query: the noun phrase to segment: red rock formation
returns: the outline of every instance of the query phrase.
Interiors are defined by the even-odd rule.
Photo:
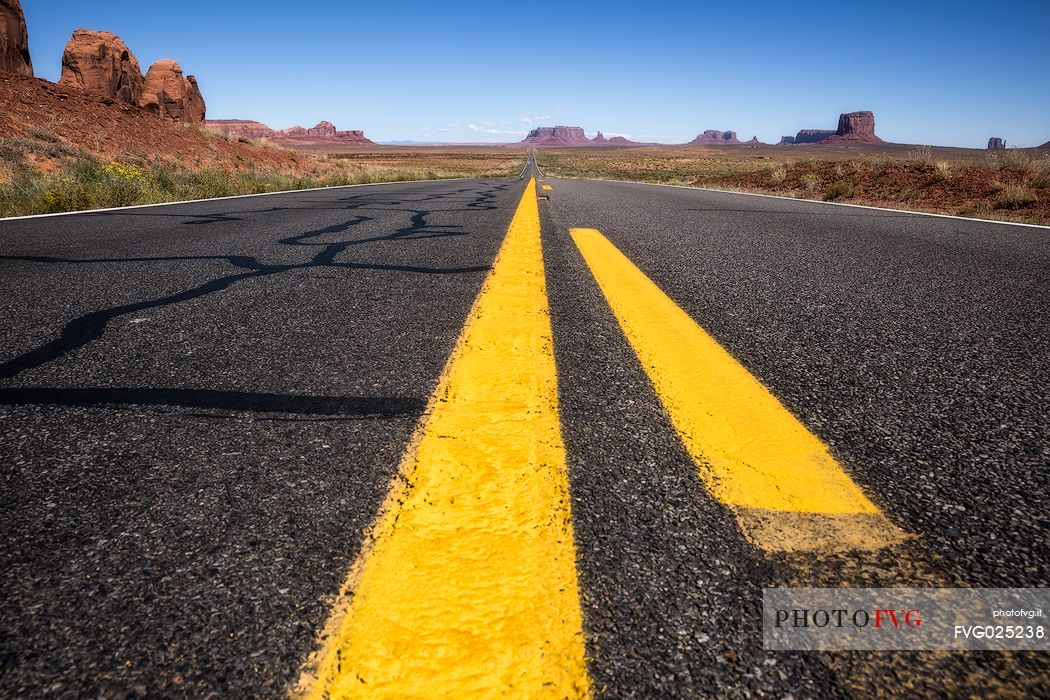
[[[1050,150],[1050,141],[1049,141],[1036,148],[1040,149],[1045,149]]]
[[[61,86],[42,79],[10,73],[0,74],[0,135],[9,138],[40,139],[38,127],[44,127],[70,147],[92,153],[105,162],[114,161],[126,162],[132,153],[149,154],[150,158],[178,163],[190,170],[213,166],[235,171],[244,171],[254,166],[280,172],[303,173],[303,167],[294,154],[281,149],[265,148],[217,139],[178,123],[159,119],[139,107],[76,89]],[[57,149],[51,153],[39,152],[34,158],[34,165],[49,169],[62,166],[68,159]]]
[[[206,104],[200,91],[198,83],[194,75],[189,75],[186,79],[189,84],[190,88],[186,98],[186,107],[190,123],[201,123],[205,121],[206,111]]]
[[[336,138],[337,130],[334,124],[328,121],[324,120],[313,127],[305,130],[305,136],[312,138],[323,139],[321,140]]]
[[[557,126],[553,127],[540,127],[532,130],[520,144],[537,147],[568,147],[593,145],[591,140],[586,137],[583,128],[571,126]]]
[[[789,135],[787,136],[782,136],[780,141],[778,145],[791,145],[795,143],[795,137]]]
[[[334,124],[328,121],[322,121],[313,127],[307,128],[298,125],[276,133],[278,136],[322,142],[329,141],[352,142],[373,143],[364,137],[362,130],[339,131]]]
[[[82,29],[76,29],[63,53],[60,85],[75,88],[130,104],[137,104],[142,97],[143,81],[141,70],[134,56],[121,39],[112,33]]]
[[[32,64],[28,47],[28,36],[24,15],[19,0],[0,0],[0,72],[11,72],[23,75],[32,76],[33,72]]]
[[[331,143],[355,145],[369,145],[374,143],[360,130],[338,130],[331,122],[323,121],[308,129],[297,125],[285,130],[277,131],[259,122],[246,120],[208,120],[207,125],[235,137],[249,139],[266,138],[276,143],[288,145],[319,144]]]
[[[351,142],[356,144],[369,145],[374,144],[374,142],[367,138],[364,134],[363,130],[339,130],[336,135],[337,139],[343,142]]]
[[[248,139],[272,138],[276,133],[275,131],[266,125],[256,121],[246,120],[206,120],[206,125],[233,137]]]
[[[998,137],[992,137],[988,139],[987,150],[1006,150],[1006,143],[1002,138]]]
[[[882,139],[875,135],[875,125],[873,112],[867,111],[860,111],[840,115],[838,127],[835,133],[823,141],[827,143],[883,143]]]
[[[811,143],[819,143],[824,141],[831,136],[835,135],[836,131],[826,130],[818,130],[806,129],[798,132],[794,138],[794,144]]]
[[[184,77],[181,67],[175,60],[163,59],[153,63],[146,74],[143,92],[139,105],[144,109],[165,118],[188,123],[199,123],[204,122],[206,107],[194,77]]]
[[[707,130],[700,134],[692,141],[688,145],[725,144],[733,145],[742,143],[737,138],[736,132],[732,131],[728,131],[724,132],[716,130]]]
[[[337,130],[335,125],[327,121],[322,121],[313,127],[307,128],[296,126],[276,133],[274,138],[277,142],[292,141],[298,143],[326,143],[330,142],[367,145],[374,143],[365,137],[362,130]]]
[[[557,126],[553,127],[541,127],[531,130],[526,138],[520,142],[509,145],[518,146],[543,147],[581,147],[611,145],[640,145],[622,136],[606,137],[601,132],[593,140],[586,137],[583,128],[571,126]]]
[[[868,111],[840,114],[838,127],[837,131],[823,130],[800,130],[792,142],[796,144],[807,143],[840,144],[863,143],[883,143],[882,139],[875,135],[874,126],[874,114]],[[787,143],[784,138],[780,143]]]

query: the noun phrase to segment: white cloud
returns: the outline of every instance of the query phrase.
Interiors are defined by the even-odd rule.
[[[549,121],[551,118],[550,114],[545,116],[527,117],[521,117],[520,120],[523,124],[532,125],[538,122]]]
[[[524,135],[528,132],[519,130],[509,130],[486,127],[482,127],[472,123],[468,123],[466,126],[468,130],[476,133],[480,133],[490,135]]]

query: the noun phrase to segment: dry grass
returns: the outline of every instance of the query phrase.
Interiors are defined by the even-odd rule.
[[[907,159],[913,163],[917,167],[921,169],[927,169],[933,167],[934,160],[933,149],[931,146],[920,146],[909,153]]]
[[[1024,185],[1011,185],[1004,188],[995,203],[995,208],[1000,209],[1022,209],[1030,207],[1038,203],[1038,196],[1034,190]]]
[[[0,216],[14,216],[268,192],[356,184],[464,177],[492,178],[516,176],[525,160],[524,153],[503,149],[477,149],[398,151],[379,149],[351,154],[323,155],[295,154],[295,169],[275,169],[246,162],[238,169],[208,163],[193,168],[177,161],[154,158],[130,148],[121,158],[109,160],[75,148],[51,132],[35,129],[29,132],[32,138],[0,139]],[[210,129],[189,126],[207,133]]]
[[[1035,175],[1046,172],[1050,165],[1050,157],[1045,152],[1041,154],[1033,150],[1009,149],[1010,150],[991,152],[988,156],[988,162],[991,168],[1002,171],[1013,172],[1025,175]]]
[[[801,186],[808,192],[814,192],[819,184],[820,182],[819,178],[815,175],[811,173],[805,173],[798,177]]]
[[[184,124],[184,128],[192,129],[210,137],[217,138],[230,143],[236,142],[236,139],[227,133],[219,129],[202,124]]]
[[[493,178],[517,176],[526,158],[525,152],[513,149],[484,147],[360,147],[350,151],[325,154],[320,156],[326,161],[363,176],[380,176],[384,173],[409,171],[427,173],[433,179],[460,177]]]

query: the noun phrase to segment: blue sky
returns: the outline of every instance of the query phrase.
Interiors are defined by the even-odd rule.
[[[840,111],[874,110],[878,135],[895,142],[983,147],[989,136],[1002,136],[1010,145],[1031,146],[1050,140],[1050,0],[863,2],[532,2],[287,2],[222,0],[163,3],[134,0],[23,0],[36,75],[53,81],[59,78],[62,50],[73,29],[83,27],[113,31],[125,40],[145,70],[156,59],[173,58],[198,78],[212,118],[249,118],[280,128],[328,119],[342,128],[362,128],[374,140],[469,141],[516,141],[533,125],[567,124],[648,141],[685,142],[704,129],[736,130],[741,137],[775,141],[802,128],[834,128]]]

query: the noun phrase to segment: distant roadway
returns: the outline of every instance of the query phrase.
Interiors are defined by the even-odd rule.
[[[693,189],[544,177],[531,158],[519,179],[408,182],[0,221],[0,567],[0,695],[7,697],[335,697],[669,697],[1050,696],[1050,664],[1045,653],[836,653],[763,651],[760,597],[764,586],[1045,587],[1050,583],[1050,404],[1050,230]]]

